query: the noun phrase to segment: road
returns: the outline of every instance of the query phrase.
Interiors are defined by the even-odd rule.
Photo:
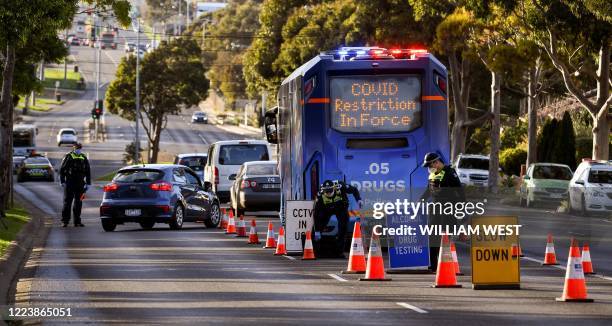
[[[45,246],[35,249],[19,279],[16,300],[18,306],[40,305],[70,307],[74,311],[71,319],[47,319],[44,324],[86,323],[99,324],[299,324],[343,325],[439,324],[459,321],[466,324],[531,324],[538,323],[611,325],[612,319],[612,256],[610,239],[612,220],[602,217],[577,217],[544,209],[526,209],[509,206],[495,206],[488,213],[492,215],[517,215],[524,226],[521,245],[527,256],[521,262],[521,290],[474,291],[470,286],[470,264],[467,245],[460,243],[458,249],[461,268],[467,276],[459,276],[460,289],[431,289],[434,274],[393,274],[391,282],[358,282],[356,276],[339,274],[347,262],[341,259],[298,260],[293,257],[274,256],[270,250],[246,244],[245,240],[226,235],[218,229],[207,229],[201,224],[186,224],[183,230],[169,230],[167,226],[157,225],[154,230],[144,231],[136,224],[120,225],[116,232],[105,233],[99,223],[98,208],[102,195],[100,182],[88,192],[83,211],[84,228],[60,228],[59,221],[62,195],[58,184],[29,182],[17,185],[16,191],[39,207],[53,222]],[[589,296],[597,300],[590,304],[557,303],[554,298],[561,295],[570,235],[590,239],[595,269],[603,275],[588,278]],[[95,92],[90,89],[79,97],[50,112],[29,117],[39,126],[38,146],[56,163],[68,149],[56,147],[54,138],[58,128],[80,126],[88,117]],[[162,149],[172,153],[187,151],[205,151],[208,144],[217,140],[249,137],[238,133],[239,129],[229,129],[211,125],[193,125],[189,123],[190,109],[181,115],[171,118],[162,138]],[[94,178],[120,166],[122,149],[134,136],[132,124],[116,116],[107,114],[108,138],[106,142],[84,144],[92,162]],[[560,267],[543,267],[536,261],[543,258],[546,236],[550,231],[555,237]],[[76,55],[88,81],[94,80],[87,74],[93,71],[93,48],[79,48]],[[122,54],[120,50],[106,50],[102,62],[114,68]],[[264,236],[264,225],[272,220],[278,228],[277,219],[257,217],[260,239]],[[110,80],[113,68],[105,68],[104,83]]]

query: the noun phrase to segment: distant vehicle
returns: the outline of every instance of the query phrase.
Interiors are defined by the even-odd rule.
[[[63,128],[58,131],[57,137],[56,135],[58,147],[64,144],[74,144],[78,142],[76,129],[71,128]]]
[[[174,164],[187,166],[193,170],[198,176],[202,180],[204,180],[204,168],[206,164],[207,158],[207,153],[186,153],[184,154],[177,154],[174,158]]]
[[[521,205],[532,207],[537,203],[559,203],[560,201],[568,199],[568,187],[573,175],[569,166],[563,164],[547,163],[536,163],[530,165],[524,177],[519,190],[519,197]]]
[[[199,122],[206,124],[208,123],[208,117],[206,113],[201,111],[197,111],[192,114],[191,121],[193,123],[201,123]]]
[[[582,162],[577,168],[569,184],[569,197],[570,211],[579,212],[583,215],[587,215],[591,212],[606,212],[612,215],[612,161],[596,161],[588,160]]]
[[[15,124],[13,127],[13,156],[29,156],[35,152],[36,144],[36,135],[38,134],[38,130],[36,126],[32,124]]]
[[[115,41],[115,34],[113,33],[102,33],[101,37],[101,41],[100,43],[101,49],[104,49],[108,47],[108,48],[115,49],[117,48],[117,44]]]
[[[462,184],[466,185],[483,187],[488,185],[489,163],[489,157],[484,155],[460,154],[456,160],[454,166]]]
[[[25,156],[13,156],[13,174],[17,174],[19,168],[22,163],[26,158]]]
[[[135,51],[136,45],[135,43],[131,42],[126,42],[125,45],[125,52],[127,53],[131,53]]]
[[[228,202],[230,199],[230,189],[238,171],[243,163],[251,161],[269,161],[272,154],[267,142],[263,140],[232,140],[228,141],[219,141],[209,146],[207,162],[204,173],[206,181],[210,182],[213,186],[213,190],[222,202]]]
[[[231,190],[231,206],[237,216],[243,215],[245,211],[278,211],[280,207],[280,178],[278,169],[278,165],[276,161],[253,161],[244,163],[238,172]]]
[[[46,157],[42,156],[32,156],[24,159],[20,165],[17,174],[17,181],[22,182],[32,180],[43,180],[51,182],[55,181],[54,180],[54,170],[52,165]]]
[[[69,39],[70,46],[71,45],[77,46],[81,45],[81,40],[76,36],[74,36]]]
[[[123,168],[117,172],[111,183],[104,186],[104,194],[100,209],[101,224],[104,230],[108,232],[114,231],[117,225],[132,222],[138,222],[143,229],[151,229],[157,223],[167,223],[171,229],[181,229],[184,222],[203,221],[206,226],[211,228],[217,226],[220,220],[219,201],[211,190],[211,183],[203,183],[190,168],[181,165],[161,164],[148,164],[146,165],[136,165]]]

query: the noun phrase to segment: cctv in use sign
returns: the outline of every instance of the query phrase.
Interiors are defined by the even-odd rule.
[[[314,201],[289,200],[285,202],[286,236],[286,249],[288,254],[301,254],[303,250],[302,245],[302,234],[309,230],[312,230],[314,223]]]

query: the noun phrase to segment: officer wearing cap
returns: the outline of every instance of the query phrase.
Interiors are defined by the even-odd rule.
[[[71,210],[73,215],[74,223],[75,227],[83,227],[81,220],[82,196],[87,190],[91,183],[90,166],[87,158],[82,152],[82,145],[79,143],[75,143],[71,152],[67,153],[62,161],[60,171],[60,182],[64,190],[64,200],[62,214],[62,219],[63,227],[67,227],[69,223]]]
[[[361,209],[363,205],[358,189],[354,186],[348,185],[341,181],[337,181],[326,180],[323,183],[315,201],[314,216],[315,231],[322,232],[329,222],[332,215],[336,216],[338,223],[338,231],[335,246],[335,255],[339,257],[344,257],[344,247],[346,231],[349,218],[349,200],[348,195],[352,194]]]
[[[428,181],[428,187],[423,197],[428,200],[430,197],[433,202],[439,202],[443,204],[449,202],[465,201],[465,196],[461,182],[455,170],[450,166],[444,164],[440,155],[431,151],[425,155],[422,166],[428,169],[429,174]],[[441,212],[430,212],[429,217],[429,225],[455,225],[457,221],[454,215],[445,215]],[[437,267],[437,261],[441,237],[435,235],[429,237],[431,270],[435,271]]]

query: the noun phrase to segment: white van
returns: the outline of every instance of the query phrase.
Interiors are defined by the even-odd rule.
[[[221,202],[228,202],[230,199],[230,189],[236,177],[238,171],[243,163],[253,161],[267,161],[271,160],[272,152],[266,140],[231,140],[229,141],[221,141],[211,144],[208,151],[207,163],[204,170],[204,180],[212,183],[214,191]]]

